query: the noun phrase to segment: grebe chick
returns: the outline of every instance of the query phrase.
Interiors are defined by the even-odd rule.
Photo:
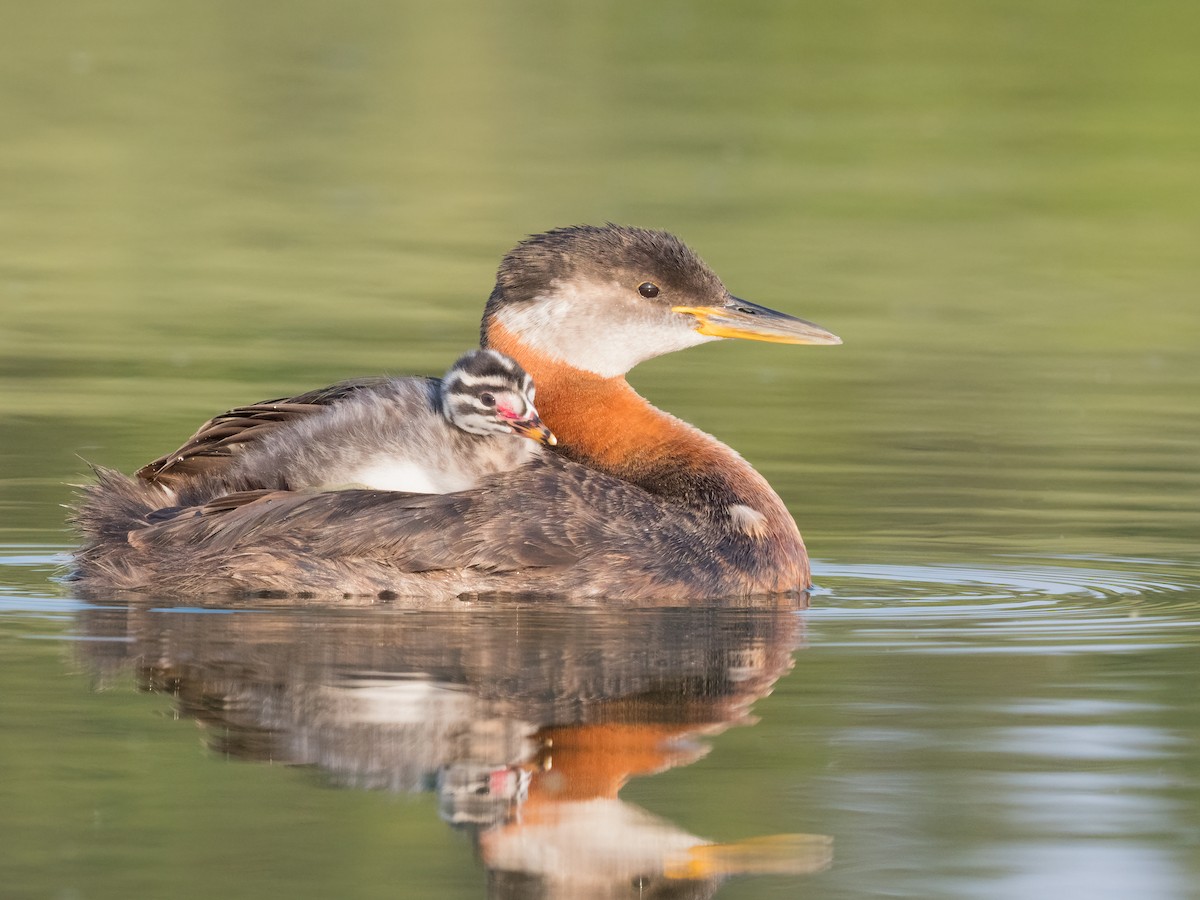
[[[530,376],[510,357],[492,350],[473,350],[460,357],[441,379],[421,377],[382,378],[365,385],[360,380],[353,391],[330,389],[286,401],[273,401],[233,410],[208,422],[179,450],[148,465],[138,474],[169,489],[203,468],[222,461],[220,469],[209,474],[230,490],[271,488],[285,490],[358,488],[440,494],[473,488],[486,476],[515,469],[542,453],[540,444],[555,445],[555,436],[543,425],[534,405],[535,386]],[[230,436],[231,423],[243,423],[262,413],[261,435],[244,426]]]

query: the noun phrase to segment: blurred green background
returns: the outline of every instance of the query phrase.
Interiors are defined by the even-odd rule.
[[[951,0],[784,2],[189,2],[51,2],[0,5],[0,543],[37,552],[0,570],[5,590],[53,600],[46,554],[72,545],[61,507],[89,461],[130,470],[178,444],[205,418],[228,407],[368,373],[437,373],[473,342],[499,257],[526,234],[565,224],[612,221],[676,231],[708,260],[737,295],[814,320],[845,338],[837,349],[720,343],[646,363],[630,380],[657,404],[724,439],[759,467],[791,506],[821,571],[887,562],[934,566],[1020,555],[1194,560],[1200,520],[1200,6],[1183,0]],[[261,884],[295,895],[406,896],[404,877],[440,896],[478,896],[480,877],[460,840],[434,821],[433,800],[314,789],[309,775],[211,759],[184,726],[146,718],[169,710],[127,687],[98,700],[56,642],[71,621],[8,617],[2,637],[5,764],[6,845],[21,851],[21,896],[50,896],[45,872],[64,871],[102,896],[235,894]],[[856,773],[836,737],[883,714],[854,704],[896,677],[879,645],[836,617],[813,629],[814,651],[762,712],[765,728],[731,733],[709,762],[664,777],[657,807],[715,836],[824,828],[812,773]],[[1023,708],[1013,697],[1067,683],[1102,726],[1135,676],[1154,704],[1194,698],[1194,651],[1130,663],[1007,659],[985,673],[931,655],[912,692],[889,695],[896,704],[931,702],[910,747],[954,735],[962,747],[987,745],[974,711]],[[881,837],[861,804],[857,864],[821,896],[862,896],[875,889],[974,897],[996,872],[981,862],[972,881],[920,881],[899,830],[946,832],[944,794],[989,808],[969,773],[1028,760],[971,759],[950,790],[915,750],[898,776],[928,779]],[[1165,860],[1195,827],[1194,815],[1145,840]],[[1164,763],[1147,750],[1145,772],[1187,772],[1195,797],[1195,753]],[[770,881],[733,885],[728,896],[794,896]],[[1197,718],[1163,713],[1192,743]],[[902,766],[877,748],[863,771]],[[829,788],[834,810],[856,803]],[[827,687],[812,700],[809,673]]]

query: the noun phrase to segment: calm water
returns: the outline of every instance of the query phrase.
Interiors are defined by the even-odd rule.
[[[1195,897],[1200,879],[1200,116],[1200,13],[1183,3],[518,4],[163,5],[121,3],[16,5],[0,14],[0,841],[0,895],[25,898],[208,897]],[[130,469],[174,446],[212,412],[362,373],[437,372],[471,343],[498,257],[528,231],[604,219],[668,228],[692,243],[740,295],[820,322],[846,339],[840,348],[711,345],[643,365],[631,380],[658,404],[724,439],[759,467],[789,503],[813,551],[818,586],[808,608],[636,610],[473,605],[457,610],[181,607],[173,598],[78,600],[59,582],[72,542],[62,507],[90,461]]]

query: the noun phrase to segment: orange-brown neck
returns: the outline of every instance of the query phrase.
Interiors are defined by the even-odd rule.
[[[496,324],[489,332],[489,346],[516,359],[535,380],[539,413],[554,432],[564,453],[595,468],[625,476],[631,465],[669,453],[678,445],[695,443],[695,430],[656,409],[633,390],[622,376],[607,378],[577,368],[531,348],[502,326]]]
[[[535,380],[539,413],[557,437],[563,454],[592,468],[607,472],[650,491],[696,508],[727,515],[729,507],[743,505],[765,516],[764,536],[800,538],[789,513],[762,476],[730,448],[705,433],[655,408],[632,389],[623,376],[606,378],[578,368],[531,347],[499,323],[493,322],[487,333],[487,345],[516,359]]]

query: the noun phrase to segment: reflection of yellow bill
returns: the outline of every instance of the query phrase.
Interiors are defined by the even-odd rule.
[[[833,855],[833,839],[826,835],[798,834],[781,834],[751,838],[737,842],[699,845],[688,849],[685,855],[668,861],[663,874],[670,879],[708,879],[740,874],[807,874],[821,871],[831,863]]]

